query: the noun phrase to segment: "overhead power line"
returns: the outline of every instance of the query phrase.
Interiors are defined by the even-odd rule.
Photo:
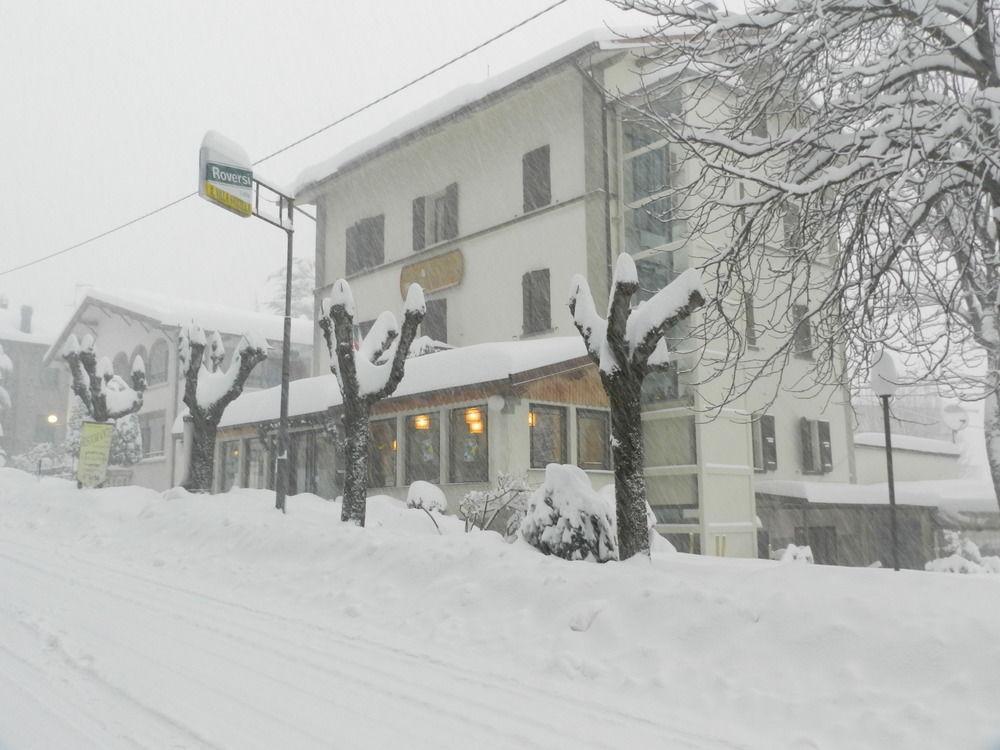
[[[252,166],[256,166],[297,146],[366,111],[397,94],[415,85],[506,36],[547,13],[564,4],[570,0],[558,0],[469,49],[327,124],[283,146],[253,162]],[[39,264],[74,251],[165,211],[197,195],[197,191],[192,191],[134,218],[71,245],[19,265],[0,271],[1,277]]]

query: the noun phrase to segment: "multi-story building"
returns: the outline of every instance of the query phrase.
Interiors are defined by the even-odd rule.
[[[10,372],[0,374],[0,384],[9,394],[11,401],[9,408],[0,407],[0,448],[10,457],[25,453],[37,444],[59,442],[63,437],[66,419],[65,391],[68,384],[68,376],[63,369],[47,366],[43,363],[44,356],[52,342],[52,337],[33,330],[33,308],[27,305],[12,307],[6,297],[0,296],[0,347],[11,365]]]
[[[46,354],[46,361],[61,371],[67,370],[60,358],[67,337],[73,333],[80,341],[88,334],[94,337],[98,356],[110,358],[115,372],[130,383],[131,364],[137,355],[145,361],[147,385],[142,408],[138,414],[142,439],[142,460],[126,469],[128,483],[163,490],[182,480],[186,467],[181,438],[170,440],[170,429],[186,409],[183,403],[183,382],[177,362],[177,342],[181,327],[195,322],[207,331],[219,331],[227,350],[226,367],[244,332],[257,332],[267,339],[271,347],[267,361],[256,367],[246,385],[248,391],[280,384],[283,317],[207,303],[177,299],[147,292],[111,291],[89,288],[83,295],[70,318]],[[293,318],[291,372],[292,379],[309,376],[313,322]],[[68,390],[68,376],[60,396],[63,409],[76,398]]]
[[[697,266],[710,250],[688,237],[683,221],[661,221],[672,182],[690,178],[694,169],[669,142],[630,126],[610,90],[626,96],[640,89],[643,49],[604,32],[568,43],[504,75],[458,90],[302,174],[296,200],[316,206],[317,307],[337,278],[347,277],[355,293],[358,326],[363,332],[383,309],[398,310],[408,283],[419,281],[429,297],[422,333],[455,346],[576,335],[565,300],[572,275],[584,273],[597,298],[606,297],[614,257],[627,251],[636,259],[643,296],[650,295],[687,267]],[[664,532],[682,549],[732,556],[758,555],[754,477],[801,478],[843,483],[855,480],[847,394],[833,388],[807,400],[780,390],[775,400],[743,398],[728,404],[714,420],[705,417],[719,397],[714,385],[691,386],[707,379],[697,363],[686,363],[675,372],[649,380],[644,395],[648,498]],[[531,403],[533,440],[546,444],[544,408],[565,408],[566,404]],[[807,372],[810,345],[807,324],[799,331],[797,356],[788,367]],[[314,346],[314,370],[326,371],[325,346]],[[763,334],[751,343],[762,352],[774,344]],[[774,240],[776,252],[784,240],[780,230]]]

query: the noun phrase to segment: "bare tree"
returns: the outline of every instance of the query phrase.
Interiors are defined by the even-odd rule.
[[[224,370],[225,348],[218,332],[213,333],[207,341],[204,330],[193,324],[182,329],[179,336],[178,357],[181,370],[184,376],[184,403],[188,407],[193,430],[188,476],[183,486],[192,492],[207,492],[211,489],[214,473],[215,447],[217,428],[227,406],[240,395],[252,370],[267,358],[268,343],[262,336],[248,333],[243,336],[228,368]]]
[[[733,397],[770,374],[778,384],[790,355],[806,355],[812,365],[798,380],[799,385],[862,382],[874,357],[884,348],[899,352],[914,379],[932,379],[963,398],[986,400],[985,431],[993,483],[1000,489],[1000,251],[997,241],[1000,212],[1000,78],[996,4],[982,0],[768,0],[740,15],[671,0],[617,0],[618,5],[647,12],[657,23],[647,40],[655,47],[643,64],[647,82],[641,95],[620,100],[631,126],[665,138],[685,156],[691,178],[673,187],[669,199],[671,218],[686,222],[689,240],[707,243],[716,253],[704,270],[718,279],[718,296],[705,320],[715,327],[708,337],[728,342],[727,356],[739,355],[740,378],[728,392]],[[748,354],[741,299],[756,305],[758,330],[772,345]]]
[[[365,517],[370,435],[369,423],[373,404],[393,394],[403,376],[406,358],[426,309],[423,292],[419,284],[410,284],[405,301],[403,325],[401,331],[394,315],[387,311],[380,314],[356,351],[354,345],[354,325],[355,305],[351,290],[346,280],[340,279],[334,284],[332,297],[324,301],[323,314],[319,321],[330,355],[330,369],[337,378],[344,405],[343,420],[345,435],[345,470],[342,519],[364,527]]]
[[[639,287],[635,263],[629,254],[620,254],[616,262],[606,320],[598,315],[588,283],[581,275],[573,278],[569,306],[576,326],[584,340],[589,354],[599,368],[600,377],[610,403],[618,537],[620,560],[649,550],[641,418],[641,387],[647,373],[671,367],[672,358],[664,336],[706,302],[699,271],[688,269],[648,300],[632,308],[631,302]]]
[[[81,343],[72,333],[67,339],[62,355],[70,370],[72,390],[83,404],[87,415],[95,422],[106,422],[116,420],[139,411],[143,403],[143,395],[146,388],[145,367],[142,358],[137,355],[133,361],[131,371],[131,387],[119,376],[114,373],[111,361],[107,357],[97,358],[94,338],[88,334]]]

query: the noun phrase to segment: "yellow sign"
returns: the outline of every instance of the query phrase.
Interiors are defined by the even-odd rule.
[[[242,216],[250,216],[252,213],[252,207],[251,203],[218,187],[208,180],[204,184],[204,193],[209,199]]]
[[[114,427],[113,423],[101,423],[86,421],[81,424],[77,479],[82,487],[98,487],[106,481],[112,436]]]
[[[405,299],[410,284],[418,282],[426,293],[430,293],[458,285],[462,280],[464,273],[464,262],[462,253],[460,249],[456,249],[430,259],[409,264],[403,267],[400,274],[400,288],[401,296]]]

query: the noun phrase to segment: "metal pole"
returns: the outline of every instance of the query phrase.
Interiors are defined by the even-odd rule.
[[[890,508],[891,540],[893,563],[894,570],[899,571],[897,536],[897,523],[892,454],[891,433],[889,410],[889,396],[881,395],[883,410],[888,484]]]
[[[289,225],[285,229],[287,237],[285,305],[283,325],[282,360],[282,371],[280,397],[280,409],[278,435],[278,451],[276,473],[276,508],[284,513],[289,473],[288,460],[289,450],[288,417],[289,384],[290,372],[291,302],[293,253],[293,200],[287,199]]]

